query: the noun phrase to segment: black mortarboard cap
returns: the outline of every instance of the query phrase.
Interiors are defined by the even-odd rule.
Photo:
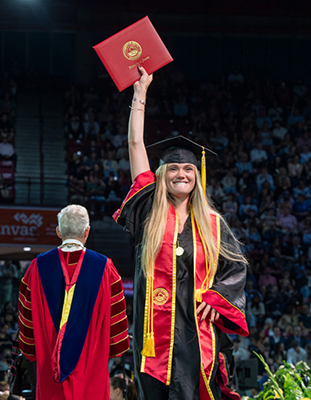
[[[174,137],[163,140],[148,146],[146,146],[147,150],[152,154],[156,156],[160,159],[160,164],[175,163],[190,163],[196,165],[199,160],[201,160],[203,149],[205,152],[206,156],[217,156],[217,154],[211,150],[202,146],[191,140],[183,136],[179,135],[179,136]]]

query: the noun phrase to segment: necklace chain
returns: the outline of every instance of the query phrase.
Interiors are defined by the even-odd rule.
[[[179,217],[179,224],[180,224],[187,218],[189,214],[184,215],[183,217]]]

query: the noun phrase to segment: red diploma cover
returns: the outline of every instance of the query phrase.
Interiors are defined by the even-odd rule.
[[[140,64],[145,68],[148,74],[150,74],[174,60],[173,59],[147,16],[114,35],[93,47],[113,80],[120,91],[124,90],[138,80],[140,75],[136,67]]]

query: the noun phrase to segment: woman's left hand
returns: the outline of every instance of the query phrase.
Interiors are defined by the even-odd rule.
[[[202,311],[201,321],[205,320],[210,312],[209,321],[213,323],[219,319],[220,318],[220,314],[208,304],[203,301],[197,308],[196,311],[196,315],[200,314]]]

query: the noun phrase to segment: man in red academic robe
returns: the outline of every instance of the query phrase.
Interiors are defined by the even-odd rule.
[[[128,328],[123,289],[121,279],[111,260],[100,254],[84,248],[90,230],[88,213],[84,207],[77,205],[69,205],[58,214],[57,234],[62,241],[62,246],[42,254],[33,260],[21,283],[19,301],[20,348],[24,356],[30,361],[37,363],[36,400],[82,400],[89,399],[110,400],[108,362],[109,357],[121,356],[129,347]]]

